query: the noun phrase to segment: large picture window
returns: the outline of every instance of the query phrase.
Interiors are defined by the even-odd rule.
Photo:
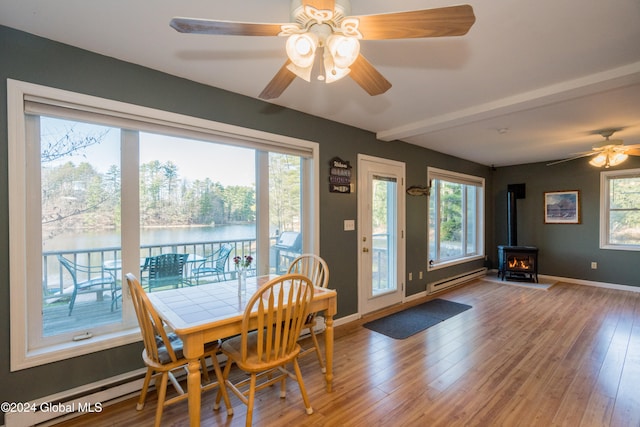
[[[625,170],[601,172],[601,201],[600,224],[600,247],[604,249],[631,250],[640,251],[640,169]]]
[[[122,286],[124,273],[132,272],[143,279],[150,274],[149,259],[165,254],[179,254],[184,261],[180,281],[174,286],[193,286],[234,278],[233,257],[250,255],[255,259],[250,274],[278,273],[281,262],[302,252],[318,252],[317,144],[291,138],[16,81],[8,81],[9,107],[11,315],[11,370],[22,369],[139,340],[135,313]],[[297,237],[298,245],[276,249],[280,236],[287,231]],[[148,291],[156,290],[149,279]]]
[[[483,178],[432,168],[428,168],[428,180],[430,187],[428,209],[428,245],[429,269],[435,269],[484,257],[484,180]]]

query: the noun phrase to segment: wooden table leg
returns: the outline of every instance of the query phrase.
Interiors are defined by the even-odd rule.
[[[333,315],[327,315],[325,320],[326,326],[325,332],[326,372],[325,376],[327,392],[332,392],[333,370],[334,335],[333,324]]]
[[[204,344],[200,335],[194,334],[183,338],[183,352],[188,361],[187,389],[188,397],[189,425],[192,427],[200,427],[201,398],[201,369],[200,358],[204,353]]]
[[[188,364],[188,376],[187,380],[188,394],[188,403],[190,426],[193,427],[200,427],[200,421],[201,393],[200,385],[201,381],[200,366],[201,368],[200,362],[197,358],[196,360],[190,360]]]

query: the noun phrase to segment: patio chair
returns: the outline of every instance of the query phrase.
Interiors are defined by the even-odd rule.
[[[313,410],[310,406],[297,358],[301,349],[297,341],[308,312],[314,289],[310,279],[301,275],[283,275],[271,280],[258,289],[248,302],[244,311],[241,328],[241,335],[228,339],[222,343],[222,352],[228,357],[223,374],[225,384],[247,407],[246,426],[251,426],[255,392],[278,382],[281,383],[281,398],[286,396],[286,381],[290,376],[297,380],[307,414],[312,414]],[[244,372],[250,374],[250,378],[245,378],[235,384],[228,380],[233,362]],[[295,371],[295,377],[286,370],[286,365],[291,363]],[[218,405],[222,396],[219,390],[215,404]]]
[[[329,270],[325,260],[314,254],[302,254],[295,259],[290,265],[287,272],[289,274],[301,274],[309,278],[312,282],[314,286],[325,288],[328,286],[329,278]],[[304,356],[315,351],[323,374],[326,370],[316,333],[314,329],[317,323],[316,318],[318,313],[310,313],[307,317],[305,323],[302,327],[302,330],[308,330],[312,339],[313,346],[302,350],[299,356]]]
[[[227,280],[226,273],[226,267],[232,248],[232,246],[228,244],[224,244],[212,254],[205,258],[205,260],[192,270],[192,275],[196,281],[196,285],[199,285],[202,277],[211,277],[215,276],[215,281],[220,281],[220,276],[222,275],[223,280]]]
[[[168,253],[155,256],[147,257],[142,270],[147,272],[145,284],[150,292],[155,288],[173,287],[174,288],[180,287],[186,284],[190,284],[184,275],[184,267],[189,254]]]
[[[182,369],[187,372],[187,362],[183,354],[183,342],[173,333],[167,333],[164,323],[155,310],[136,277],[132,273],[127,273],[126,278],[144,342],[144,348],[142,356],[147,369],[139,400],[136,407],[138,411],[143,409],[151,379],[155,377],[155,383],[158,400],[155,419],[155,426],[159,427],[164,407],[188,398],[188,394],[191,390],[184,391],[172,372]],[[218,387],[226,406],[228,415],[232,415],[233,411],[225,388],[222,373],[217,358],[220,347],[220,340],[205,344],[205,352],[200,361],[203,376],[208,382],[208,376],[205,358],[210,357],[216,376],[216,381],[207,383],[194,392],[206,391]],[[170,380],[178,394],[168,399],[166,398],[167,386]]]
[[[98,299],[101,300],[104,292],[109,292],[112,296],[112,310],[114,301],[116,284],[115,279],[100,266],[90,266],[82,265],[68,259],[61,255],[56,255],[62,266],[69,272],[73,282],[73,289],[70,300],[69,307],[69,311],[68,315],[70,316],[74,307],[77,295],[82,294],[95,293]]]

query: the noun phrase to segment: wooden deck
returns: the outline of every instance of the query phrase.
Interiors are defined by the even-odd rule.
[[[55,299],[44,305],[43,310],[44,335],[50,335],[78,329],[78,325],[100,325],[108,323],[117,322],[122,318],[121,304],[119,300],[116,308],[111,312],[111,297],[109,292],[105,292],[102,300],[98,300],[95,294],[84,294],[78,296],[71,314],[69,316],[69,298],[66,296],[56,300]]]
[[[472,309],[404,340],[395,340],[362,327],[362,323],[392,310],[335,328],[334,392],[326,394],[321,372],[313,355],[303,358],[301,363],[305,384],[315,412],[306,416],[296,385],[290,382],[286,399],[279,399],[279,386],[266,389],[257,394],[254,416],[255,426],[425,426],[631,426],[640,426],[640,293],[560,283],[546,291],[483,281],[477,281],[436,297],[471,305]],[[153,393],[142,411],[135,410],[137,396],[108,407],[101,414],[90,414],[62,423],[60,427],[153,425],[156,398]],[[212,411],[215,393],[205,393],[202,402],[202,426],[244,426],[246,409],[234,396],[230,397],[236,414],[228,418],[224,410]],[[165,410],[162,423],[166,426],[188,426],[187,403],[183,402]]]
[[[78,329],[78,325],[100,325],[120,321],[122,317],[121,311],[122,303],[120,298],[112,310],[111,302],[111,295],[110,291],[105,291],[101,300],[93,293],[78,295],[71,314],[69,316],[69,305],[70,295],[66,294],[61,297],[49,297],[48,301],[43,308],[43,315],[44,333],[46,336]],[[209,277],[201,280],[200,285],[215,282],[215,278]],[[154,292],[162,291],[162,288],[154,288]],[[173,286],[167,286],[168,290]]]

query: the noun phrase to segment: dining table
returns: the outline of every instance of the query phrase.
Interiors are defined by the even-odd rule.
[[[205,343],[234,336],[241,333],[241,325],[246,304],[256,290],[277,275],[266,275],[247,278],[246,292],[240,292],[237,280],[226,281],[149,293],[149,299],[159,315],[183,342],[183,353],[188,362],[188,373],[187,378],[189,422],[192,427],[200,425],[201,398],[201,370],[200,358],[204,353]],[[325,348],[326,370],[325,374],[326,390],[331,393],[333,378],[333,349],[334,343],[333,318],[337,311],[337,294],[335,290],[314,286],[314,293],[309,307],[309,312],[323,312],[325,320]]]

